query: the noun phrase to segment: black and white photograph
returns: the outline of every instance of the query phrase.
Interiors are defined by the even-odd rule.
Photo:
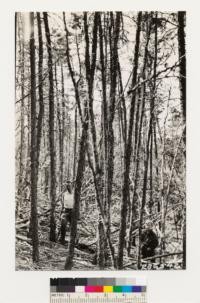
[[[15,12],[15,271],[102,270],[186,270],[186,213],[186,80],[186,11],[147,11],[137,11]]]

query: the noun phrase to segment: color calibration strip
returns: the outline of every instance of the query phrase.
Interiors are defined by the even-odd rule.
[[[65,292],[69,293],[73,292],[84,293],[130,293],[135,292],[137,293],[146,292],[146,286],[102,286],[71,286],[60,285],[56,286],[51,286],[51,292]]]
[[[71,293],[75,292],[80,293],[139,293],[146,292],[146,283],[145,279],[141,278],[135,279],[125,279],[119,278],[121,279],[107,278],[87,278],[89,279],[77,278],[73,279],[69,278],[59,278],[55,279],[50,279],[51,292],[59,292]]]
[[[67,278],[59,278],[55,279],[50,279],[50,287],[51,291],[50,296],[50,303],[147,303],[146,298],[146,280],[142,278],[135,279],[97,278],[90,278],[86,279],[80,278],[73,279]]]

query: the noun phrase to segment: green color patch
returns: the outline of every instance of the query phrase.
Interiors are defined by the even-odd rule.
[[[113,286],[113,292],[122,292],[122,286]]]

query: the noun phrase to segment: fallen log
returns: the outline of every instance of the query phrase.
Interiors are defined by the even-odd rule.
[[[181,255],[184,253],[182,252],[177,252],[175,253],[169,253],[161,255],[157,255],[156,257],[156,255],[151,257],[145,258],[140,261],[143,263],[149,263],[147,262],[158,258],[162,258],[175,255]],[[129,263],[124,265],[123,268],[126,268],[132,265],[136,265],[137,264],[137,260],[133,260],[133,261]],[[177,263],[180,263],[180,260],[178,260]],[[174,263],[173,261],[172,263]],[[155,263],[156,265],[156,262]]]
[[[164,258],[170,256],[178,255],[182,255],[184,253],[182,252],[177,252],[173,253],[169,253],[161,255],[157,255],[150,257],[142,259],[142,261],[148,261],[159,258],[159,259]]]

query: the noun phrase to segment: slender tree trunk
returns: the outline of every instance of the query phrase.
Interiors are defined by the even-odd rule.
[[[164,177],[165,157],[166,157],[165,153],[166,145],[166,125],[168,117],[169,111],[169,101],[171,96],[171,92],[169,91],[168,103],[167,105],[166,114],[163,125],[163,129],[162,148],[162,155],[160,169],[160,182],[161,186],[160,191],[161,195],[160,199],[158,212],[162,211],[161,212],[161,221],[159,225],[161,232],[160,251],[161,255],[165,249],[165,193],[164,186],[165,182]]]
[[[101,201],[102,201],[101,192],[99,189],[99,185],[93,164],[92,163],[89,151],[89,148],[88,150],[88,162],[93,174],[93,176],[95,187],[97,201],[97,205],[99,209],[100,213],[99,214],[101,217],[100,221],[102,224],[102,235],[106,241],[109,248],[112,260],[112,264],[114,268],[116,268],[115,253],[115,251],[111,241],[110,233],[108,228],[107,227],[108,225],[106,220],[107,220]],[[101,245],[103,242],[104,241],[101,241]]]
[[[71,161],[72,163],[71,158],[71,122],[70,115],[68,115],[68,139],[67,154],[67,179],[70,180],[71,180]]]
[[[156,79],[157,61],[157,49],[158,45],[157,30],[157,14],[156,12],[155,19],[155,33],[154,46],[155,50],[154,59],[154,82],[153,91],[154,97],[152,98],[151,107],[151,111],[152,119],[150,127],[151,129],[151,136],[150,155],[150,200],[149,202],[150,214],[152,213],[153,203],[154,205],[153,198],[153,149],[154,143],[153,145],[154,135],[154,129],[155,115],[154,110],[155,106],[154,105],[156,89]]]
[[[140,212],[139,225],[139,236],[138,253],[137,266],[139,270],[141,267],[141,242],[142,228],[143,222],[144,210],[146,203],[146,195],[148,179],[148,175],[149,157],[149,148],[151,135],[150,126],[152,118],[151,116],[150,118],[149,127],[147,141],[145,154],[144,169],[144,176],[143,185],[142,196],[142,200]]]
[[[138,142],[139,132],[138,134],[139,128],[139,120],[140,116],[139,118],[140,111],[141,95],[141,88],[138,89],[138,94],[136,95],[138,95],[136,99],[136,109],[135,120],[135,124],[133,136],[134,144],[133,161],[133,162],[135,166],[136,158]]]
[[[98,22],[99,30],[99,40],[100,56],[101,72],[102,92],[102,96],[103,100],[102,105],[102,111],[103,119],[102,123],[103,129],[103,144],[104,148],[103,152],[104,160],[103,168],[104,172],[104,200],[103,205],[104,203],[104,210],[107,203],[107,158],[108,152],[107,148],[108,140],[108,136],[107,132],[108,128],[108,108],[107,103],[106,82],[106,59],[104,53],[104,47],[103,34],[101,18],[101,14],[99,14]]]
[[[183,248],[183,263],[182,268],[185,269],[186,269],[186,207],[184,204],[183,215],[183,246],[182,244]]]
[[[55,216],[54,211],[55,213],[56,199],[56,166],[55,147],[54,130],[55,126],[54,117],[54,91],[53,72],[53,68],[52,51],[50,33],[48,20],[48,16],[47,11],[43,13],[44,20],[46,39],[47,43],[48,59],[49,82],[49,137],[50,159],[50,167],[51,175],[50,196],[51,205],[50,218],[50,241],[56,242],[56,227]]]
[[[118,69],[119,79],[120,93],[120,97],[121,97],[120,101],[122,109],[122,114],[123,128],[123,132],[122,132],[124,143],[124,152],[125,150],[127,139],[127,113],[125,101],[124,90],[123,86],[122,79],[121,71],[120,62],[118,62]]]
[[[134,186],[132,199],[131,206],[131,210],[129,226],[128,247],[128,255],[130,255],[131,249],[131,245],[136,243],[135,242],[135,236],[133,239],[132,234],[132,233],[134,229],[134,222],[136,218],[136,211],[138,207],[137,203],[138,197],[137,198],[138,182],[140,169],[140,165],[141,155],[140,156],[142,141],[142,132],[144,117],[145,106],[146,94],[146,85],[145,81],[146,77],[146,72],[148,53],[148,49],[150,37],[151,29],[151,23],[149,24],[148,22],[147,27],[147,34],[145,47],[144,56],[143,66],[142,73],[142,77],[144,82],[141,88],[141,109],[139,125],[138,136],[137,144],[136,149],[136,155],[135,159],[136,161],[135,165],[134,180]]]
[[[185,19],[186,13],[183,11],[179,11],[178,14],[178,40],[179,50],[180,70],[180,89],[181,101],[182,107],[183,117],[184,123],[186,119],[186,59],[185,40],[185,33],[184,29],[185,25]]]
[[[146,149],[145,153],[144,168],[144,179],[143,184],[142,199],[140,212],[139,227],[139,238],[138,251],[137,264],[139,270],[141,267],[141,242],[142,230],[143,222],[144,210],[146,203],[146,195],[148,179],[148,168],[149,164],[150,148],[150,142],[152,142],[153,138],[153,133],[152,133],[154,117],[155,102],[156,84],[157,61],[157,11],[155,14],[155,20],[154,31],[155,37],[154,41],[155,53],[154,57],[153,84],[152,95],[150,107],[150,116],[149,127],[148,131]]]
[[[124,173],[123,180],[122,198],[121,215],[121,223],[119,237],[118,263],[118,268],[121,269],[123,268],[123,254],[125,245],[126,231],[127,211],[129,192],[129,175],[131,158],[132,148],[132,139],[133,125],[135,106],[136,93],[134,93],[132,97],[131,103],[129,123],[129,126],[127,142],[125,153]],[[136,84],[137,80],[138,60],[139,56],[140,34],[141,30],[141,24],[142,12],[139,12],[138,15],[137,20],[136,43],[135,43],[134,66],[132,85],[133,88]]]
[[[63,18],[64,26],[66,37],[66,54],[68,65],[69,70],[71,78],[75,91],[75,95],[76,101],[79,111],[80,118],[82,123],[82,132],[80,141],[78,162],[74,194],[74,205],[72,213],[72,219],[70,233],[70,239],[68,256],[67,256],[65,264],[65,269],[68,270],[73,267],[73,262],[75,245],[77,233],[77,225],[79,214],[80,202],[81,194],[81,190],[85,167],[85,160],[87,148],[88,133],[89,121],[89,116],[88,112],[87,101],[84,102],[84,111],[82,116],[82,111],[79,94],[78,85],[75,79],[74,70],[73,72],[72,65],[70,59],[69,45],[68,36],[68,32],[66,24],[65,13],[63,13]]]
[[[39,86],[38,84],[39,96],[39,112],[38,116],[37,133],[37,150],[38,154],[37,159],[38,165],[39,167],[39,162],[40,150],[42,134],[42,125],[44,113],[43,91],[43,41],[41,24],[41,20],[40,13],[37,13],[38,34],[39,46],[39,52],[38,71],[38,80]]]
[[[108,133],[107,154],[108,152],[107,159],[107,197],[107,207],[106,211],[107,213],[109,223],[110,221],[110,212],[112,193],[113,180],[114,168],[114,135],[113,124],[115,115],[116,97],[117,74],[118,68],[118,45],[120,28],[121,16],[121,11],[116,13],[115,21],[112,11],[110,14],[110,27],[109,31],[110,47],[110,102],[108,108],[108,128],[107,135]],[[108,233],[110,233],[110,226],[108,226]]]
[[[154,139],[154,147],[155,153],[156,167],[156,174],[158,178],[158,149],[157,140],[156,125],[156,121],[154,121],[153,125]]]
[[[32,242],[33,247],[32,254],[33,261],[36,262],[39,260],[39,251],[38,247],[39,243],[38,234],[38,226],[37,203],[37,135],[36,130],[37,132],[36,125],[36,87],[35,64],[35,49],[34,26],[34,13],[30,13],[30,23],[31,27],[30,42],[30,57],[31,79],[31,220]]]
[[[58,134],[59,158],[59,169],[60,167],[59,174],[59,189],[62,194],[62,191],[63,186],[62,173],[62,120],[61,107],[59,95],[58,81],[57,76],[57,63],[55,63],[54,66],[54,76],[55,86],[56,94],[55,92],[56,99],[55,106],[57,109],[55,111],[57,115]],[[62,195],[61,196],[61,202],[62,200]]]
[[[27,135],[27,141],[26,158],[26,162],[25,167],[26,165],[25,178],[27,186],[28,190],[29,188],[30,174],[30,162],[31,154],[30,156],[31,150],[31,96],[28,97],[27,114],[27,130],[28,128]],[[29,229],[31,229],[31,221],[30,224]],[[26,197],[28,196],[27,194]]]
[[[16,204],[16,216],[18,215],[18,211],[20,206],[23,202],[23,191],[22,186],[23,188],[24,168],[24,161],[25,141],[24,122],[24,117],[25,113],[24,106],[24,84],[25,86],[24,75],[25,70],[24,67],[25,64],[24,59],[25,61],[24,52],[24,43],[19,41],[20,51],[21,79],[21,116],[20,123],[20,147],[19,166],[19,174],[18,187],[18,191],[17,189],[18,196]],[[19,36],[19,40],[22,39],[24,38],[20,38],[20,34]],[[18,33],[19,31],[19,23],[18,25]]]
[[[150,214],[152,214],[153,208],[153,203],[154,205],[153,198],[153,136],[154,138],[153,130],[153,126],[151,129],[151,133],[150,150],[150,172],[149,177],[150,185],[150,189],[149,206],[149,210]]]
[[[63,66],[61,61],[61,88],[62,106],[62,113],[61,118],[62,116],[61,127],[61,136],[60,141],[61,139],[60,146],[60,176],[61,188],[61,192],[63,192],[63,183],[64,165],[64,148],[65,130],[65,90],[64,81]],[[61,202],[63,206],[63,194],[61,197]]]
[[[73,180],[75,180],[76,175],[76,171],[77,155],[77,147],[78,131],[78,121],[77,106],[75,108],[74,128],[75,129],[74,140],[74,156],[73,171]]]
[[[186,122],[186,60],[185,39],[185,29],[184,31],[185,24],[186,12],[182,11],[178,11],[178,38],[179,50],[180,70],[180,97],[182,106],[183,120],[184,125]],[[186,218],[185,207],[184,205],[183,220],[183,268],[186,268]],[[186,126],[185,128],[183,138],[185,144],[186,146]],[[184,152],[184,153],[186,157],[186,152]]]
[[[73,263],[75,244],[77,233],[77,224],[79,212],[82,182],[84,174],[85,166],[85,158],[87,146],[88,128],[89,121],[88,120],[88,114],[87,107],[85,107],[85,115],[82,132],[80,143],[79,156],[77,171],[75,186],[74,197],[74,207],[72,213],[72,219],[70,233],[70,239],[68,256],[65,263],[65,270],[69,270],[72,269]]]
[[[88,88],[88,98],[89,100],[88,105],[88,109],[91,127],[91,132],[93,147],[94,160],[95,164],[95,169],[94,173],[97,184],[98,190],[98,194],[96,195],[100,198],[100,202],[103,207],[102,182],[102,175],[100,167],[100,162],[97,147],[97,139],[95,123],[93,108],[93,95],[94,77],[96,62],[97,39],[98,21],[99,17],[99,13],[95,13],[94,18],[93,35],[92,48],[91,61],[90,63],[89,42],[88,28],[87,17],[87,13],[84,13],[85,42],[86,44],[85,52],[85,56],[86,76]],[[99,220],[98,233],[99,231],[98,239],[98,243],[97,262],[100,269],[103,269],[105,265],[104,263],[105,259],[104,253],[105,249],[105,238],[103,232],[102,214],[99,214]]]
[[[98,17],[99,40],[100,57],[101,71],[102,93],[103,102],[102,103],[102,116],[103,140],[102,144],[103,148],[102,151],[103,157],[103,161],[101,169],[103,170],[103,178],[102,182],[103,188],[102,197],[103,209],[105,213],[107,205],[108,181],[108,168],[107,170],[108,164],[108,108],[107,104],[106,81],[106,59],[104,53],[104,42],[105,36],[102,29],[101,14],[99,14]],[[98,239],[99,239],[98,250],[99,254],[98,255],[98,263],[100,268],[103,268],[105,263],[105,253],[106,247],[105,242],[106,240],[103,231],[103,225],[101,220],[101,216],[99,216]],[[107,215],[107,219],[108,227],[110,224],[110,217],[108,213]]]

